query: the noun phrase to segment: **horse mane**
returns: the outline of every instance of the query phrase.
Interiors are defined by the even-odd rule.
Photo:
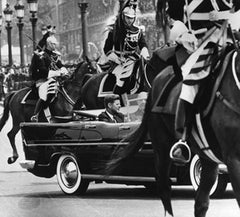
[[[84,62],[84,60],[83,60],[78,63],[77,64],[76,69],[74,70],[79,70],[79,69],[82,65]]]

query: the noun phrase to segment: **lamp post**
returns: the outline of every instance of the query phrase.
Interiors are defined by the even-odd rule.
[[[83,54],[83,58],[85,59],[88,55],[88,50],[87,33],[87,21],[86,10],[88,6],[88,3],[86,2],[80,2],[82,3],[78,3],[78,5],[81,11],[81,15],[82,29],[82,38]]]
[[[27,2],[29,6],[30,12],[32,16],[31,16],[30,20],[32,24],[32,33],[33,47],[33,51],[35,50],[36,44],[35,37],[36,39],[36,29],[37,17],[35,16],[37,12],[38,6],[38,0],[27,0]]]
[[[119,6],[120,11],[122,11],[125,0],[119,0],[119,5],[120,7]]]
[[[17,0],[17,2],[15,6],[14,7],[16,11],[16,16],[17,14],[18,21],[17,25],[19,29],[19,37],[20,53],[21,67],[24,67],[24,56],[23,43],[22,30],[24,25],[22,21],[22,20],[24,16],[24,6],[21,0]]]
[[[2,64],[1,51],[1,46],[2,48],[1,43],[1,38],[2,24],[2,15],[0,15],[0,67]]]
[[[13,11],[11,9],[9,4],[7,2],[6,7],[3,12],[5,16],[5,20],[7,24],[6,26],[8,41],[8,54],[9,62],[9,66],[12,66],[12,54],[11,39],[11,30],[12,28],[10,24],[11,24],[12,17]]]

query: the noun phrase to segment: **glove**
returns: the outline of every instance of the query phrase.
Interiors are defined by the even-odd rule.
[[[149,52],[147,48],[145,47],[143,47],[140,53],[140,57],[141,55],[145,60],[149,60],[150,58]]]
[[[192,53],[197,49],[198,45],[198,41],[194,34],[186,32],[184,33],[180,36],[178,37],[176,41],[180,44],[182,44],[187,50],[188,51],[191,53]]]
[[[69,74],[68,70],[64,67],[63,66],[60,70],[60,74],[61,76],[65,76]]]
[[[189,31],[185,24],[183,22],[176,20],[178,21],[174,21],[172,27],[170,31],[170,40],[175,42],[180,36]]]
[[[118,65],[122,63],[121,62],[118,56],[113,52],[111,52],[107,57],[109,61],[111,61],[117,63]]]
[[[48,77],[48,79],[54,77],[62,76],[61,75],[61,70],[55,70],[57,71],[51,70],[49,70]]]

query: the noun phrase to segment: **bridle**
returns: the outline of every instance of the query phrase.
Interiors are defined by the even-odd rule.
[[[76,103],[70,96],[67,92],[63,85],[61,85],[58,91],[70,105],[74,106]]]
[[[72,99],[72,98],[64,86],[64,81],[59,81],[60,86],[58,91],[70,105],[74,106],[76,103],[76,101]],[[89,73],[91,73],[95,70],[91,63],[91,62],[87,57],[86,59],[87,67],[89,71]],[[80,85],[80,83],[76,81],[71,81],[71,83],[75,83],[79,85]],[[79,67],[84,63],[84,61],[80,63],[79,62]],[[79,70],[79,68],[78,68],[75,70]],[[70,77],[69,79],[71,79]]]

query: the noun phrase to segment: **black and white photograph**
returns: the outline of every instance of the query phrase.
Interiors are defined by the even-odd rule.
[[[0,154],[0,217],[216,217],[240,217],[240,36],[240,0],[0,0]]]

